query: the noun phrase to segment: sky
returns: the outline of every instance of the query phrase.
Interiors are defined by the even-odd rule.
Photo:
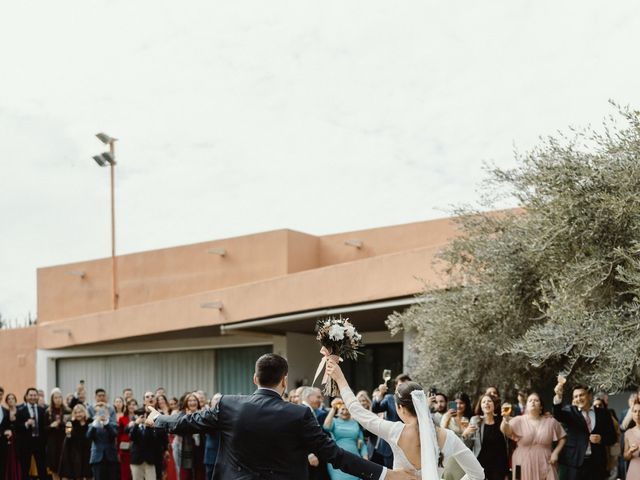
[[[20,2],[6,0],[0,10],[0,315],[20,319],[36,314],[36,268],[110,255],[109,173],[90,158],[105,150],[94,134],[103,131],[117,138],[116,197],[117,251],[122,254],[283,228],[324,234],[447,217],[454,205],[478,202],[485,161],[508,169],[516,164],[514,150],[525,152],[546,136],[571,126],[597,125],[613,110],[608,99],[636,108],[640,107],[640,65],[636,51],[640,41],[640,20],[635,2],[496,0],[492,2],[392,1],[249,1],[77,0]]]

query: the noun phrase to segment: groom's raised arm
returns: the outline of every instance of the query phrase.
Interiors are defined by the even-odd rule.
[[[159,415],[154,418],[153,425],[156,428],[165,429],[173,433],[181,435],[204,432],[208,432],[218,429],[219,404],[214,409],[208,408],[190,414],[180,413],[172,415]]]

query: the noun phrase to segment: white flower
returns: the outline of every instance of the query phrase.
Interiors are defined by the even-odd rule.
[[[342,340],[344,337],[344,328],[338,325],[333,325],[329,330],[329,338],[336,341],[338,340]]]
[[[345,332],[347,336],[348,337],[353,339],[356,333],[355,329],[352,325],[348,325],[350,326],[345,327]]]

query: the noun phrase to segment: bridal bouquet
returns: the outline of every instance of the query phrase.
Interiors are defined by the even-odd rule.
[[[322,346],[320,352],[323,356],[315,375],[313,385],[329,358],[330,359],[337,362],[341,361],[345,358],[355,360],[360,353],[358,349],[362,346],[362,337],[348,319],[340,317],[338,318],[330,318],[318,321],[316,325],[317,337]],[[339,390],[331,378],[325,373],[322,382],[325,385],[324,394],[332,397],[339,395]]]

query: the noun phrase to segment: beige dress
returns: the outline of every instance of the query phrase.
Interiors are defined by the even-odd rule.
[[[549,464],[552,451],[552,443],[565,437],[566,433],[559,422],[551,417],[542,417],[539,422],[530,420],[526,414],[512,419],[509,424],[518,445],[513,454],[512,461],[513,468],[520,464],[522,480],[558,480],[557,469]]]
[[[640,480],[640,452],[636,451],[633,455],[629,465],[629,469],[626,476],[627,480]],[[626,431],[624,435],[624,442],[625,446],[633,444],[640,445],[640,430],[637,428],[633,428]]]

